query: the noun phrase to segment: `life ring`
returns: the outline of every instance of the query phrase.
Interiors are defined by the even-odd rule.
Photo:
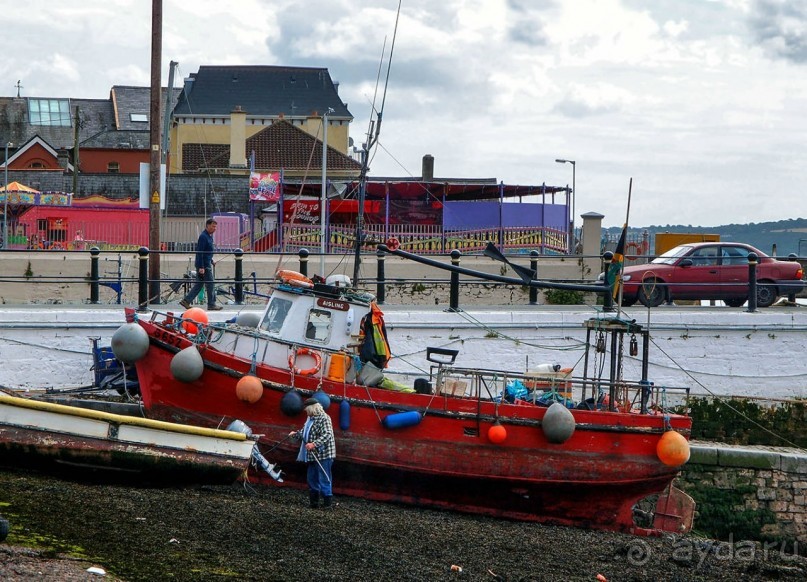
[[[321,366],[321,357],[318,352],[308,348],[302,347],[297,349],[294,353],[290,354],[288,360],[289,367],[296,375],[308,376],[316,374],[319,370]],[[314,361],[314,366],[306,369],[301,369],[296,367],[296,359],[300,356],[310,356]]]
[[[638,255],[646,254],[646,251],[644,243],[628,242],[625,247],[625,256],[630,260],[635,260]]]
[[[278,270],[275,277],[282,282],[293,286],[309,288],[313,288],[313,281],[301,273],[289,270]]]
[[[400,244],[399,240],[395,237],[391,237],[386,241],[386,245],[389,249],[389,250],[393,251],[397,250],[400,246]]]

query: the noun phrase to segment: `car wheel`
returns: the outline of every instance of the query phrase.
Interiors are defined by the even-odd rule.
[[[664,302],[666,293],[665,289],[657,279],[648,279],[643,281],[638,292],[638,300],[647,307],[655,307],[660,305]]]
[[[726,305],[730,307],[741,307],[748,300],[745,298],[734,298],[730,299],[725,299],[723,300]]]
[[[757,289],[757,307],[770,307],[777,300],[777,290],[774,285],[758,284]]]
[[[621,305],[624,307],[630,307],[632,306],[636,303],[637,299],[634,295],[634,297],[623,297],[622,300]]]

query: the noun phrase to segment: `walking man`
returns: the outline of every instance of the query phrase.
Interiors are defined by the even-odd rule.
[[[215,311],[223,309],[215,304],[216,300],[213,269],[214,242],[213,237],[217,227],[216,219],[210,218],[206,222],[205,230],[200,234],[197,245],[195,257],[196,281],[186,296],[179,303],[188,310],[204,285],[205,288],[208,306],[208,311]]]
[[[323,506],[329,509],[332,505],[332,467],[336,454],[335,439],[331,420],[319,402],[314,398],[310,398],[304,401],[305,411],[308,417],[304,426],[300,431],[293,431],[288,435],[302,440],[297,460],[307,463],[307,481],[309,488],[310,508],[317,508],[319,504],[319,496],[323,497]]]

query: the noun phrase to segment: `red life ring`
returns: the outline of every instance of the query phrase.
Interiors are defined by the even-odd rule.
[[[313,281],[301,273],[289,270],[279,270],[276,274],[276,279],[282,282],[293,286],[309,288],[313,288]]]
[[[321,356],[318,352],[308,348],[302,347],[297,349],[294,353],[290,354],[288,360],[289,367],[295,374],[299,375],[308,376],[316,374],[319,370],[321,366]],[[296,359],[300,356],[310,356],[314,361],[314,366],[306,369],[301,369],[296,367]]]
[[[632,242],[628,242],[625,247],[625,257],[631,260],[636,260],[637,256],[644,253],[644,247],[643,243]],[[633,252],[629,251],[633,250]]]

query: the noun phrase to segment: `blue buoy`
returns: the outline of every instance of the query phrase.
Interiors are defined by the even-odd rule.
[[[350,426],[350,405],[347,400],[343,400],[340,404],[339,411],[339,425],[341,430],[349,430]]]
[[[290,391],[281,397],[280,405],[281,411],[288,416],[297,416],[303,409],[303,400],[300,394],[295,391]]]
[[[318,401],[321,405],[324,410],[328,409],[331,403],[329,396],[325,392],[318,388],[311,396]]]
[[[382,425],[389,429],[405,428],[406,427],[414,426],[420,423],[422,419],[421,413],[417,411],[409,411],[407,412],[403,412],[390,414],[382,420]]]

